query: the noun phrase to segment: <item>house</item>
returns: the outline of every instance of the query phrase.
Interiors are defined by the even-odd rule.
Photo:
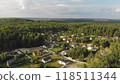
[[[61,59],[63,60],[59,60],[58,63],[61,64],[66,65],[70,63],[70,61],[65,59]]]
[[[43,33],[41,33],[41,35],[46,35]]]
[[[65,50],[60,53],[62,56],[66,56],[69,52],[69,50]]]
[[[52,41],[53,44],[57,42],[56,41]]]
[[[75,42],[76,40],[74,37],[72,41]]]
[[[93,46],[91,45],[90,46],[89,45],[87,49],[89,50],[92,50],[93,48]]]
[[[54,36],[57,36],[57,34],[54,34]]]
[[[69,41],[73,41],[72,38],[68,38],[67,40]]]
[[[12,64],[15,63],[15,59],[13,59],[15,58],[11,59],[7,61],[6,60],[6,64],[8,67]]]
[[[59,43],[61,41],[58,37],[57,40]]]
[[[105,36],[104,39],[109,39],[110,37],[109,36]]]
[[[43,50],[35,49],[32,53],[33,56],[36,56],[41,55]]]
[[[81,47],[87,47],[87,44],[85,44]]]
[[[73,43],[69,45],[74,48],[77,46],[75,45],[77,44]]]
[[[24,54],[27,50],[27,54],[30,54],[31,53],[29,49],[26,48],[23,50]]]
[[[66,41],[66,38],[63,38],[63,41]]]
[[[64,36],[60,36],[60,38],[64,38]]]
[[[48,47],[45,45],[41,46],[46,49]]]
[[[114,36],[114,39],[119,39],[119,37],[118,36]]]
[[[74,35],[71,35],[71,37],[74,37]]]
[[[51,61],[52,60],[51,57],[49,57],[42,59],[43,64],[44,63],[47,63]]]
[[[14,53],[18,54],[22,54],[24,53],[20,51],[22,50],[16,49],[14,52]]]
[[[69,43],[71,41],[68,40],[65,42]]]
[[[81,35],[84,35],[84,33],[81,33]]]
[[[51,36],[54,38],[54,35]]]
[[[93,40],[92,36],[91,38],[90,36],[90,40]]]

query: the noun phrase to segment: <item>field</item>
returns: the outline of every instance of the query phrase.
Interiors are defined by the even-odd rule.
[[[52,58],[52,61],[48,63],[47,64],[48,67],[56,68],[60,68],[62,65],[59,64],[58,61],[59,60],[61,59],[61,56],[54,54],[49,56],[53,57]],[[40,64],[42,59],[37,59],[38,63],[29,63],[15,67],[13,68],[38,68],[39,64],[39,62]]]

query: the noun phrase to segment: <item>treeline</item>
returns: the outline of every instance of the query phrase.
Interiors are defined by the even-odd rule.
[[[41,21],[35,20],[16,19],[14,18],[15,19],[10,19],[6,18],[8,19],[0,19],[0,52],[5,51],[17,48],[24,47],[31,47],[43,45],[45,40],[49,35],[49,34],[57,32],[65,31],[67,35],[68,33],[69,35],[73,34],[76,34],[81,35],[79,34],[84,33],[84,35],[93,35],[110,36],[120,36],[120,25],[119,23],[115,23],[99,22],[88,22],[74,23],[70,23],[52,22]],[[46,36],[42,36],[41,33],[44,33],[45,35]]]
[[[90,60],[91,59],[90,63],[88,67],[93,68],[120,68],[120,51],[119,53],[120,49],[120,40],[119,40],[115,42],[111,42],[111,43],[110,47],[108,47],[102,50],[102,56],[100,51],[96,53],[96,55],[92,58],[91,56]]]
[[[61,25],[61,23],[59,24],[49,22],[48,24],[48,22],[38,21],[29,20],[19,19],[0,19],[0,49],[1,53],[3,51],[5,51],[18,48],[27,47],[33,47],[43,45],[46,38],[47,38],[48,34],[52,33],[53,32],[57,32],[63,30],[65,31],[66,30],[65,25]],[[42,36],[41,33],[45,33],[46,36]]]
[[[69,23],[68,28],[69,26],[69,31],[70,29],[71,33],[75,33],[79,34],[84,33],[84,35],[89,35],[104,36],[111,36],[109,37],[116,36],[120,36],[120,24],[118,23],[114,23],[100,22],[83,22],[81,23]]]

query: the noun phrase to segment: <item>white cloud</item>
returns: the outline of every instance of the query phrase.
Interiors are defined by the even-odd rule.
[[[119,13],[117,12],[120,12],[120,8],[116,8],[115,11],[115,12]]]
[[[70,5],[67,3],[73,2],[77,2],[82,3],[80,2],[91,1],[89,0],[60,0],[62,1],[58,0],[2,0],[2,2],[0,2],[0,11],[3,11],[0,13],[0,17],[40,17],[44,18],[47,17],[62,18],[60,17],[67,18],[65,17],[69,18],[70,16],[70,18],[74,17],[83,18],[87,17],[94,18],[94,17],[99,18],[99,17],[102,18],[120,18],[119,13],[115,13],[118,12],[120,12],[119,5],[117,9],[115,8],[118,6],[104,5]]]
[[[29,6],[33,3],[32,2],[31,0],[16,0],[19,4],[21,7],[21,9],[25,9],[30,7]]]
[[[55,6],[62,7],[66,7],[68,5],[62,4],[58,4]]]
[[[69,1],[76,2],[80,2],[91,1],[89,0],[70,0]]]

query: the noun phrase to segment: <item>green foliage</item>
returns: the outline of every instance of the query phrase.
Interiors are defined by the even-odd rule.
[[[119,53],[120,49],[120,43],[118,42],[115,43],[115,42],[111,44],[109,49],[112,50],[112,53],[107,55],[108,56],[102,56],[99,58],[96,56],[93,61],[90,62],[89,67],[92,68],[120,68],[120,51]]]
[[[77,47],[71,50],[70,51],[68,54],[68,56],[73,58],[78,59],[78,57],[81,61],[82,60],[86,57],[87,57],[89,52],[88,51],[86,48],[81,47]]]
[[[92,41],[92,44],[95,45],[100,46],[100,41],[97,39],[96,39]]]
[[[14,58],[16,61],[18,59],[18,55],[15,55]]]
[[[66,49],[70,47],[69,44],[70,43],[63,43],[62,47],[64,48],[62,49]]]
[[[18,19],[0,19],[0,49],[1,51],[5,51],[18,48],[25,47],[31,47],[40,46],[44,44],[44,40],[49,36],[47,35],[51,33],[51,31],[53,32],[57,32],[62,30],[66,30],[65,25],[61,23],[58,23],[58,24],[54,22],[53,23],[49,22],[36,21],[32,20]],[[48,34],[43,36],[42,36],[41,33],[43,33]]]
[[[104,39],[101,43],[101,44],[103,48],[108,47],[110,46],[110,42],[105,40]]]
[[[38,68],[48,68],[48,65],[43,63],[40,63],[38,66]]]
[[[3,61],[7,59],[7,54],[6,53],[2,53],[0,59],[1,57],[2,62]]]

